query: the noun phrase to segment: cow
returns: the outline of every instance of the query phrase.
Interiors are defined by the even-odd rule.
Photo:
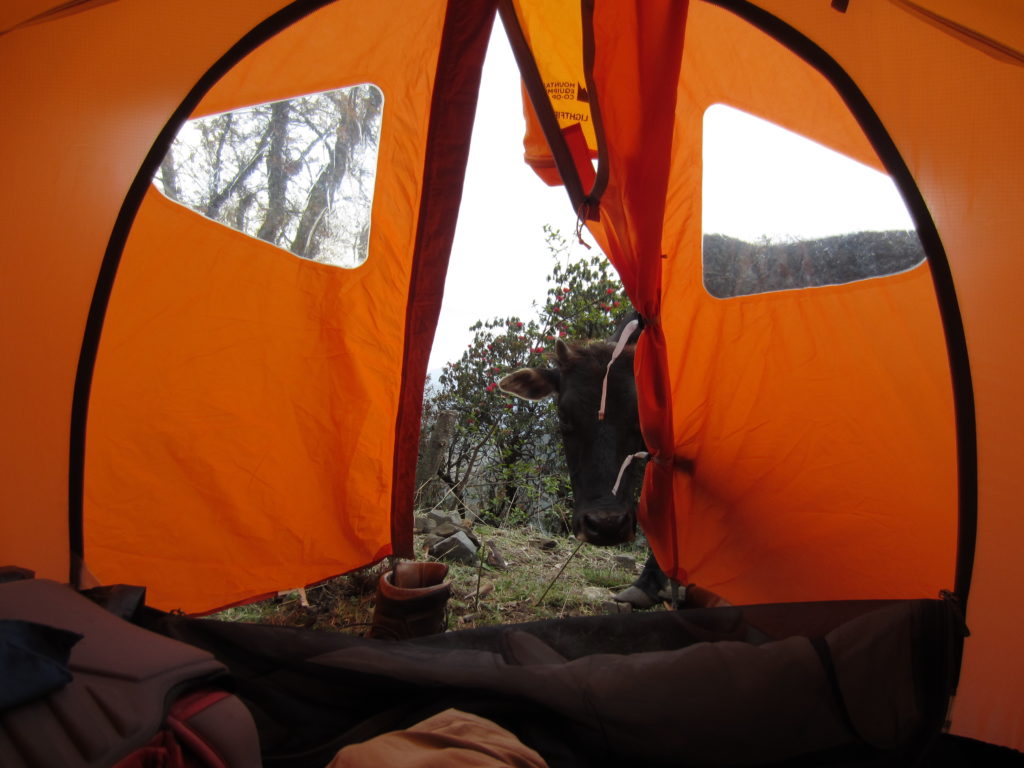
[[[633,363],[636,339],[642,329],[637,314],[622,319],[610,340],[568,343],[556,341],[552,367],[518,369],[497,382],[501,391],[533,402],[550,396],[556,397],[558,417],[574,499],[572,531],[579,540],[603,547],[633,540],[637,528],[636,503],[646,449],[640,429]],[[638,580],[614,599],[644,609],[666,597],[669,582],[651,554]]]

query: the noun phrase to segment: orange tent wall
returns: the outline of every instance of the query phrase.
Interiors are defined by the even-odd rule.
[[[760,3],[826,49],[853,78],[878,113],[916,181],[940,235],[948,257],[967,340],[977,417],[978,469],[978,534],[967,619],[972,635],[967,641],[961,683],[953,713],[953,731],[1024,750],[1024,661],[1018,642],[1024,615],[1017,593],[1020,579],[1019,543],[1024,539],[1024,517],[1018,513],[1024,493],[1024,406],[1018,393],[1024,376],[1021,334],[1024,323],[1024,307],[1019,299],[1020,213],[1024,208],[1024,111],[1019,106],[1024,87],[1024,54],[1021,50],[1024,10],[1019,4],[926,2],[851,3],[848,13],[839,15],[828,8],[772,0]],[[946,14],[922,19],[920,8]]]
[[[104,583],[132,583],[145,578],[150,603],[159,607],[201,612],[289,586],[298,587],[378,559],[391,551],[390,480],[395,430],[380,427],[395,420],[397,388],[388,385],[400,377],[404,312],[374,312],[389,305],[387,285],[400,286],[409,262],[379,259],[353,272],[308,261],[239,234],[171,202],[152,189],[140,211],[123,258],[108,313],[94,377],[87,448],[85,546],[90,569]]]
[[[189,212],[152,190],[139,212],[123,255],[105,323],[92,390],[86,458],[85,549],[90,570],[105,583],[146,579],[153,605],[200,612],[289,586],[298,587],[371,563],[392,552],[393,475],[405,357],[407,316],[437,62],[445,19],[445,2],[423,3],[411,14],[404,2],[375,3],[372,12],[358,4],[339,3],[323,8],[258,48],[221,80],[198,107],[200,113],[369,81],[382,88],[384,105],[368,260],[356,269],[342,269],[301,259]]]
[[[957,522],[956,452],[949,364],[929,268],[925,264],[906,274],[834,286],[716,300],[702,287],[700,197],[703,114],[714,103],[725,102],[817,138],[816,124],[829,125],[828,144],[880,166],[862,130],[827,79],[787,49],[729,12],[698,2],[691,7],[676,110],[676,129],[663,250],[662,316],[672,385],[675,455],[694,462],[694,472],[676,472],[674,487],[679,539],[674,557],[685,576],[741,603],[821,599],[932,596],[953,587]],[[715,60],[731,62],[728,68],[711,66]]]
[[[255,26],[286,4],[281,0],[255,0],[212,9],[206,0],[92,3],[56,20],[18,26],[55,4],[46,0],[3,5],[0,21],[0,88],[4,101],[4,119],[0,121],[0,160],[6,182],[0,186],[0,204],[5,216],[0,337],[5,375],[0,378],[0,459],[4,474],[0,489],[0,562],[21,564],[51,578],[67,580],[69,572],[68,502],[69,439],[73,390],[86,319],[104,252],[126,193],[153,142],[177,106],[215,60]]]

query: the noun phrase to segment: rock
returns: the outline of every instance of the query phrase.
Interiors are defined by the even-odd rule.
[[[451,536],[463,529],[449,521],[444,521],[435,525],[431,532],[434,534],[444,538]]]
[[[475,563],[478,549],[465,532],[461,530],[430,547],[429,554],[437,559],[451,560],[471,564]]]
[[[452,510],[431,509],[427,513],[427,518],[436,526],[448,522],[454,525],[460,525],[462,520],[459,514]]]
[[[508,564],[498,549],[494,541],[488,540],[486,544],[488,550],[486,556],[485,562],[498,570],[504,571],[508,569]]]
[[[430,533],[425,536],[422,543],[422,548],[429,550],[446,538],[433,533]]]
[[[415,516],[414,521],[414,533],[421,534],[429,533],[433,524],[427,516]]]
[[[583,598],[588,602],[603,602],[607,601],[609,597],[608,590],[600,587],[592,587],[584,587],[582,593]]]
[[[553,550],[558,547],[557,541],[546,538],[535,538],[530,540],[530,543],[534,546],[542,550]]]
[[[636,566],[636,561],[634,557],[626,555],[615,555],[613,559],[616,564],[621,568],[635,574]]]

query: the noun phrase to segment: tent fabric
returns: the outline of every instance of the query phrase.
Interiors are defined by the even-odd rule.
[[[1024,660],[1015,647],[1024,616],[1018,597],[1024,420],[1017,232],[1023,200],[1024,9],[1012,2],[711,0],[623,3],[501,2],[529,97],[526,157],[551,182],[557,175],[649,323],[636,358],[643,428],[656,460],[649,464],[641,516],[659,558],[674,575],[701,582],[733,602],[816,599],[933,597],[940,589],[957,591],[971,628],[951,727],[958,734],[1024,750]],[[10,181],[0,192],[5,219],[0,311],[0,434],[0,563],[17,563],[57,580],[79,577],[79,554],[99,580],[145,583],[159,606],[199,611],[325,578],[393,552],[407,552],[419,399],[454,224],[480,65],[494,4],[151,0],[72,3],[19,0],[0,8],[0,163]],[[903,274],[850,284],[718,300],[701,283],[701,134],[704,109],[722,102],[775,122],[890,173],[900,186],[930,260]],[[359,82],[376,82],[386,94],[369,260],[357,270],[331,273],[183,211],[148,189],[150,176],[180,123],[188,116]],[[562,133],[576,121],[599,163],[587,190]],[[569,85],[585,108],[563,109]]]
[[[701,169],[700,141],[675,144],[669,198],[681,202],[666,225],[663,304],[672,299],[672,312],[662,312],[671,370],[676,455],[690,459],[696,468],[692,475],[677,471],[673,490],[683,531],[679,538],[684,575],[736,601],[820,599],[824,593],[843,598],[929,596],[953,587],[956,527],[956,458],[947,352],[927,264],[903,274],[837,286],[719,299],[712,298],[700,280],[701,211],[691,188]],[[819,97],[824,115],[845,109],[846,120],[825,122],[843,130],[835,142],[861,157],[868,151],[846,136],[855,129],[864,136],[834,89],[794,54],[720,8],[696,5],[683,65],[676,130],[682,135],[700,137],[705,109],[722,101],[796,128],[809,123],[800,92],[825,93]],[[768,105],[763,62],[773,61],[769,71],[799,71]],[[711,58],[736,51],[731,76],[691,78],[687,73],[707,70]],[[759,426],[755,435],[737,428],[737,419]],[[771,539],[777,546],[761,550],[755,542]],[[831,562],[826,579],[819,578],[824,561]],[[804,552],[800,559],[787,556],[794,549]],[[828,527],[813,522],[825,514]]]
[[[281,6],[282,2],[254,2],[226,13],[204,13],[205,2],[180,3],[95,3],[73,15],[16,29],[0,36],[0,78],[6,114],[19,110],[25,119],[3,121],[1,143],[6,177],[19,183],[5,185],[1,194],[7,222],[17,222],[6,241],[3,285],[9,286],[0,305],[0,332],[5,370],[26,372],[4,377],[1,463],[5,468],[2,534],[8,561],[31,562],[38,574],[66,580],[69,571],[68,488],[71,403],[85,323],[103,256],[123,199],[153,142],[174,109],[217,57]],[[1,28],[7,30],[52,7],[46,0],[5,5]],[[52,221],[53,212],[60,211],[59,226]],[[162,45],[152,38],[158,28]]]
[[[423,236],[433,218],[418,213],[426,202],[438,208],[457,197],[458,179],[431,180],[421,166],[432,133],[447,136],[446,162],[465,149],[477,89],[472,74],[442,78],[442,108],[430,109],[435,79],[407,79],[407,71],[431,72],[442,47],[444,4],[421,8],[429,25],[394,8],[379,4],[371,15],[350,4],[335,4],[319,10],[254,51],[206,95],[195,115],[371,80],[384,92],[382,137],[371,224],[370,258],[359,268],[347,270],[303,260],[188,211],[151,190],[143,201],[124,251],[104,325],[90,402],[84,523],[89,568],[104,583],[131,582],[146,569],[152,604],[194,612],[208,610],[288,587],[298,587],[373,562],[397,550],[411,555],[411,479],[392,484],[392,472],[415,467],[415,455],[396,461],[396,430],[403,429],[414,450],[425,363],[430,344],[406,333],[434,327],[441,294],[417,284],[416,304],[405,310],[414,273],[435,283],[443,277],[445,262],[419,267],[413,258],[435,260],[450,240],[455,211],[441,212],[442,227]],[[471,45],[479,62],[490,16],[477,10],[449,58],[465,70]],[[297,79],[276,64],[284,58],[306,76]],[[309,27],[334,30],[305,45]],[[397,515],[390,514],[402,486],[410,488]],[[412,414],[401,422],[400,398],[413,402]],[[150,542],[139,548],[134,536],[147,529]],[[386,36],[402,53],[378,44]],[[432,125],[431,115],[458,125]],[[406,375],[419,386],[398,386]]]
[[[390,520],[378,512],[390,504],[381,477],[389,472],[394,435],[373,428],[396,410],[393,395],[378,382],[398,375],[381,363],[399,360],[402,327],[382,328],[384,321],[354,310],[392,277],[369,268],[348,274],[332,266],[301,260],[264,243],[257,243],[168,200],[153,189],[144,201],[123,258],[107,317],[91,398],[85,524],[89,568],[104,583],[130,583],[142,569],[153,573],[148,595],[152,604],[194,611],[237,602],[252,594],[272,593],[284,584],[299,586],[390,553]],[[143,549],[132,545],[133,532],[142,528],[153,537]],[[334,426],[339,439],[324,439],[323,419]],[[290,525],[283,529],[276,512],[288,508]],[[363,360],[361,364],[339,365],[338,360]],[[376,357],[362,351],[376,347]]]
[[[1022,375],[1022,358],[1013,352],[1022,318],[1005,255],[1018,249],[1014,222],[1024,200],[1019,168],[1023,157],[1019,137],[1024,124],[1022,110],[1002,108],[1024,87],[1024,70],[930,24],[922,24],[900,4],[864,4],[847,14],[842,30],[830,26],[823,14],[800,14],[773,2],[768,8],[827,47],[856,81],[875,107],[916,180],[947,252],[968,345],[977,416],[978,468],[978,534],[967,619],[976,640],[965,647],[964,682],[959,691],[953,719],[954,732],[994,741],[998,732],[1018,749],[1024,747],[1022,703],[1009,706],[992,698],[992,691],[1005,687],[1005,681],[1024,679],[1024,661],[1016,650],[1015,634],[1024,618],[1013,606],[1015,558],[1006,544],[1023,534],[1021,517],[1015,513],[1022,489],[1018,471],[1024,422],[1019,398],[1008,395]],[[1024,22],[1020,8],[1003,5],[1002,29],[1020,30]],[[861,48],[854,42],[871,30],[872,48]],[[942,84],[934,88],[906,88],[906,82]],[[955,20],[957,9],[947,8]],[[987,4],[993,15],[997,4]]]

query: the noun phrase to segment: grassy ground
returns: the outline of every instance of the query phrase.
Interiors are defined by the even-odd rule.
[[[632,583],[642,566],[647,551],[640,545],[632,544],[603,549],[584,544],[573,557],[579,543],[570,537],[546,537],[529,528],[502,529],[478,525],[473,531],[481,541],[492,541],[509,566],[503,571],[489,565],[450,564],[449,578],[454,588],[449,605],[449,630],[496,624],[509,624],[549,618],[598,614],[613,610],[611,595]],[[380,574],[389,568],[387,561],[373,567],[342,576],[306,590],[306,604],[297,591],[255,604],[229,609],[213,616],[224,620],[258,622],[365,634],[371,621],[376,584]],[[422,537],[417,537],[418,559],[427,559],[421,544]],[[616,560],[617,555],[634,559],[634,567]],[[552,583],[561,568],[561,575]]]

